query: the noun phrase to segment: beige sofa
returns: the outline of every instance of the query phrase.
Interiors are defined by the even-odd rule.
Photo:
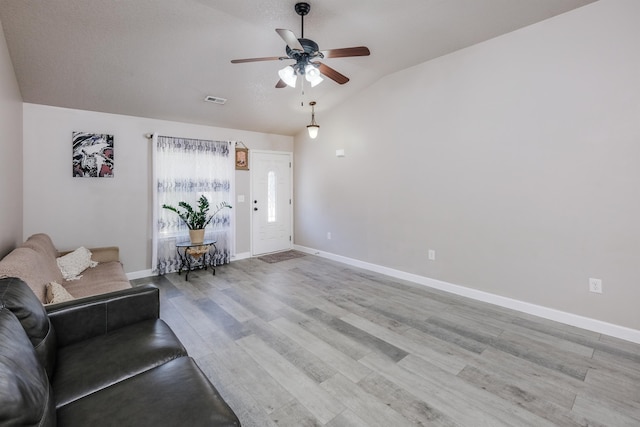
[[[119,247],[89,248],[91,252],[91,260],[98,262],[97,267],[84,269],[81,279],[75,280],[65,280],[56,261],[57,258],[65,254],[67,252],[58,252],[48,234],[39,233],[30,237],[20,246],[8,254],[0,262],[0,277],[17,277],[26,282],[43,304],[46,303],[46,285],[51,282],[56,282],[63,286],[74,298],[90,296],[133,287],[127,278],[119,258]]]

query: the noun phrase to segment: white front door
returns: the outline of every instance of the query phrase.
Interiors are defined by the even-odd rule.
[[[251,150],[251,180],[252,238],[252,256],[291,249],[293,245],[292,238],[292,153],[258,151]]]

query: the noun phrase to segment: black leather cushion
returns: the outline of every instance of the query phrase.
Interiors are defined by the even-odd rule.
[[[56,417],[52,394],[46,372],[38,360],[34,348],[17,317],[4,306],[0,306],[0,426],[56,426]]]
[[[192,359],[188,357],[182,357],[107,388],[98,393],[86,397],[58,409],[58,426],[120,426],[152,427],[160,426],[188,426],[192,427],[207,426],[240,426],[238,419]]]
[[[0,305],[12,311],[20,322],[35,349],[39,361],[45,368],[50,379],[53,374],[55,364],[56,348],[56,338],[54,330],[50,323],[49,318],[44,307],[28,285],[18,278],[2,278],[0,281]]]
[[[53,378],[52,385],[55,391],[56,407],[60,407],[101,389],[155,367],[175,358],[187,355],[187,352],[173,332],[164,321],[157,319],[141,322],[112,331],[106,334],[73,344],[58,349],[56,373]]]
[[[59,347],[64,347],[108,332],[141,321],[159,318],[159,289],[153,285],[149,284],[128,289],[90,297],[82,298],[67,302],[47,306],[46,310],[50,320],[56,332],[56,336]]]

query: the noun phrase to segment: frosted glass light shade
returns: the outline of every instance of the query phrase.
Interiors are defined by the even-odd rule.
[[[278,74],[281,80],[285,82],[288,86],[293,87],[297,86],[296,85],[297,75],[296,77],[295,71],[292,66],[287,66],[278,71]]]
[[[317,137],[319,130],[319,128],[320,126],[316,124],[312,124],[307,126],[308,132],[311,139],[315,139]]]
[[[310,64],[305,67],[305,77],[308,82],[310,82],[312,87],[316,87],[315,86],[323,81],[323,79],[319,70],[313,65]]]

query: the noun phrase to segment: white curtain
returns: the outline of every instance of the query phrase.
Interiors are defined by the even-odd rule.
[[[189,241],[188,228],[174,212],[162,208],[163,203],[177,207],[180,201],[185,201],[196,209],[198,200],[203,194],[209,200],[211,213],[222,201],[230,204],[234,167],[234,161],[231,151],[231,143],[227,141],[212,141],[160,136],[153,134],[153,146],[154,196],[153,205],[153,235],[152,268],[155,273],[162,274],[177,271],[180,265],[175,245],[177,241]],[[226,208],[221,210],[206,228],[205,238],[216,240],[216,251],[212,251],[214,266],[230,262],[232,242],[231,209]]]

